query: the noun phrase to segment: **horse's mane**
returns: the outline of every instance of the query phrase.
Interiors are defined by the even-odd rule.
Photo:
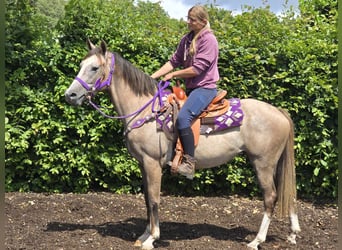
[[[143,95],[154,94],[156,90],[156,84],[157,86],[156,80],[152,78],[148,75],[139,69],[137,68],[131,63],[123,58],[119,54],[114,52],[115,60],[115,70],[120,70],[120,71],[125,82],[128,84],[135,94],[139,95]]]
[[[123,79],[130,87],[136,95],[146,95],[150,94],[152,95],[155,93],[157,84],[156,80],[152,78],[148,75],[139,69],[134,66],[133,64],[126,60],[119,54],[115,52],[112,52],[115,58],[115,67],[114,71],[120,71],[119,75],[122,75]],[[87,55],[83,58],[85,59],[94,55],[98,55],[102,54],[102,49],[98,47],[89,51]]]
[[[114,72],[118,73],[120,70],[119,75],[122,75],[124,81],[129,85],[133,92],[137,95],[146,95],[150,94],[152,95],[155,93],[157,84],[156,80],[152,78],[148,75],[139,69],[134,66],[133,64],[126,60],[119,54],[115,52],[112,52],[115,58],[115,67]],[[85,59],[94,55],[98,56],[102,54],[101,48],[97,47],[89,51],[88,54],[83,58]]]

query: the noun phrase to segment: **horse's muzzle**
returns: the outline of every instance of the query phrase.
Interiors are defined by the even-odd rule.
[[[67,102],[71,105],[78,106],[82,105],[83,102],[85,97],[84,95],[80,97],[75,93],[71,92],[67,90],[65,93],[65,98]]]

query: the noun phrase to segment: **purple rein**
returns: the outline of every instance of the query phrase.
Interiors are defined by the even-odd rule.
[[[157,86],[157,91],[154,95],[152,99],[150,100],[138,110],[130,114],[121,116],[110,116],[104,113],[99,106],[93,103],[91,99],[93,92],[100,90],[104,87],[110,85],[111,83],[114,70],[115,62],[114,54],[112,54],[110,72],[107,79],[102,82],[100,78],[96,81],[93,87],[92,87],[80,78],[76,76],[75,80],[79,82],[89,93],[88,100],[91,105],[106,118],[115,119],[124,119],[138,114],[145,109],[152,103],[152,114],[140,119],[136,120],[131,127],[127,128],[127,133],[132,129],[137,128],[143,125],[147,121],[156,116],[155,115],[163,105],[163,101],[162,99],[165,89],[170,85],[170,81],[160,81]],[[155,111],[155,107],[157,99],[159,100],[159,109]]]

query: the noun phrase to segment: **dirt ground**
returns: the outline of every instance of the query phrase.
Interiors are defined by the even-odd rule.
[[[107,193],[69,194],[6,193],[5,198],[5,208],[7,219],[5,238],[6,249],[47,249],[58,250],[81,249],[137,249],[132,246],[145,229],[146,223],[146,213],[144,200],[142,195],[122,195]],[[218,197],[181,197],[161,196],[160,217],[161,239],[154,243],[156,249],[247,249],[246,244],[256,236],[262,217],[263,204],[260,200],[236,196]],[[296,247],[285,241],[290,228],[287,220],[280,220],[275,217],[270,226],[266,242],[261,245],[260,249],[337,249],[338,234],[337,229],[338,213],[336,204],[317,205],[311,202],[298,201],[300,224],[302,231],[298,237]]]

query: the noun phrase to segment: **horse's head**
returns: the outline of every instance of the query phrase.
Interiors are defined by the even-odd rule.
[[[106,86],[109,86],[114,68],[114,57],[112,54],[112,65],[109,63],[107,63],[107,50],[105,42],[102,41],[99,47],[94,46],[94,44],[89,40],[87,40],[87,44],[89,51],[85,58],[82,61],[80,65],[81,67],[79,72],[74,80],[70,86],[65,93],[65,97],[67,102],[72,105],[81,105],[86,98],[92,95],[101,90]]]

